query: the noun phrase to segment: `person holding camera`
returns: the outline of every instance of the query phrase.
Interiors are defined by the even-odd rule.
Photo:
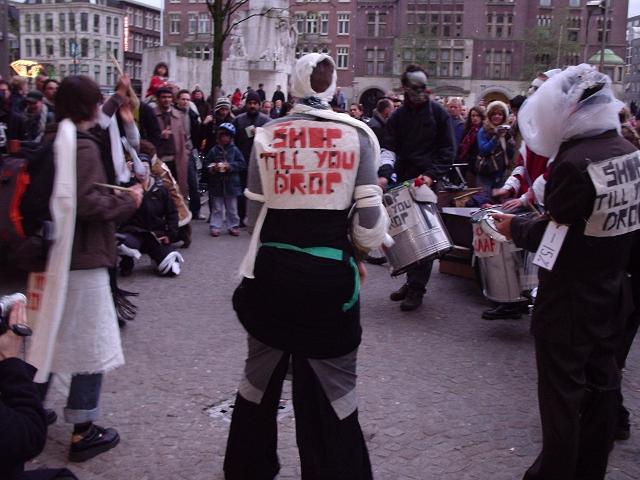
[[[242,180],[239,172],[246,171],[246,163],[243,155],[233,142],[236,131],[235,126],[231,123],[223,123],[217,129],[217,143],[209,152],[205,161],[208,174],[210,205],[210,235],[217,238],[222,230],[223,212],[226,217],[226,225],[231,236],[239,236],[240,218],[238,214],[238,196],[242,194]]]
[[[0,478],[16,479],[21,477],[25,462],[37,456],[44,448],[47,430],[45,414],[39,393],[32,379],[37,369],[18,358],[23,339],[8,327],[18,324],[27,324],[25,303],[15,302],[6,318],[0,318],[0,432]]]
[[[483,187],[490,197],[493,190],[503,186],[506,172],[510,167],[515,151],[515,144],[510,131],[510,126],[506,124],[509,113],[507,105],[500,101],[493,101],[488,104],[485,122],[477,134],[478,144],[478,155],[475,162],[476,179],[478,186]]]

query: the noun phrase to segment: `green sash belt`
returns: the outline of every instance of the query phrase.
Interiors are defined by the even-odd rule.
[[[284,249],[308,254],[317,257],[339,261],[345,261],[345,253],[341,250],[329,247],[315,247],[301,248],[290,244],[278,242],[267,242],[262,244],[262,246]],[[342,305],[342,311],[345,312],[352,308],[358,299],[360,288],[360,277],[357,265],[353,257],[349,257],[348,263],[354,271],[354,290],[350,300]]]

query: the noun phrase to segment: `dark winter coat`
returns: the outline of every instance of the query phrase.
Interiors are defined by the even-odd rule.
[[[234,140],[236,146],[242,153],[246,162],[248,164],[252,147],[253,147],[254,137],[247,134],[247,127],[251,126],[260,127],[271,121],[270,117],[260,112],[256,113],[258,114],[252,115],[245,113],[237,116],[233,122],[236,129],[236,134]]]
[[[430,100],[426,104],[416,107],[406,103],[393,112],[387,123],[389,134],[389,143],[381,146],[394,152],[397,157],[395,167],[399,182],[414,178],[420,175],[425,174],[435,180],[440,178],[448,172],[455,156],[454,145],[454,137],[449,120],[449,113],[438,103]]]
[[[37,456],[43,449],[45,444],[47,431],[45,415],[39,393],[33,381],[36,369],[32,366],[17,358],[8,358],[0,362],[0,433],[0,478],[7,479],[19,478],[25,462]]]
[[[154,233],[158,236],[166,236],[172,241],[176,241],[178,236],[178,214],[174,203],[168,191],[164,186],[162,180],[154,177],[152,179],[153,184],[150,189],[144,193],[143,199],[141,205],[133,216],[122,225],[119,230],[123,232],[143,232],[150,231]]]
[[[242,185],[240,172],[246,171],[247,165],[241,152],[234,144],[230,144],[225,147],[219,145],[215,145],[208,154],[205,161],[208,172],[209,194],[216,197],[229,196],[237,196],[242,195]],[[222,172],[212,172],[208,170],[209,166],[221,162],[228,162],[232,171]]]
[[[550,218],[561,224],[571,225],[552,271],[539,269],[539,287],[532,318],[531,330],[535,336],[550,342],[569,344],[578,344],[609,337],[621,329],[625,318],[629,312],[620,311],[622,305],[628,305],[623,296],[623,287],[633,239],[638,232],[609,237],[584,236],[586,222],[593,210],[596,192],[587,170],[588,165],[633,152],[635,148],[614,130],[594,137],[566,142],[561,147],[553,164],[545,191],[544,202],[547,214],[533,219],[515,216],[512,222],[512,234],[516,245],[531,251],[536,251]]]

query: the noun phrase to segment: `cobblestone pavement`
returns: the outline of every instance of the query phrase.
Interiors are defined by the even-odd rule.
[[[359,359],[360,418],[368,444],[376,480],[440,479],[445,480],[480,479],[519,479],[539,450],[540,435],[532,341],[528,331],[528,321],[482,321],[479,314],[486,306],[474,282],[434,272],[424,306],[416,312],[403,313],[387,297],[402,281],[390,277],[386,267],[368,266],[369,274],[363,289],[362,316],[364,336]],[[158,278],[147,259],[138,264],[132,276],[121,280],[121,287],[140,292],[138,317],[122,331],[127,365],[106,376],[101,403],[101,424],[118,428],[123,440],[117,448],[83,464],[69,465],[82,480],[105,479],[223,479],[222,465],[228,427],[228,414],[209,415],[210,409],[233,399],[243,365],[246,337],[232,310],[230,297],[237,282],[233,274],[248,244],[248,236],[211,238],[204,222],[195,223],[193,246],[182,252],[186,260],[181,277],[173,279]],[[640,479],[640,415],[635,415],[631,440],[617,444],[611,457],[608,480]],[[280,480],[300,479],[293,418],[286,388],[279,426]],[[46,451],[30,465],[64,466],[71,428],[60,419],[50,429]],[[629,408],[640,413],[639,348],[633,347],[623,385]],[[49,402],[61,415],[63,396],[53,391]],[[4,277],[0,289],[5,292],[19,283]]]

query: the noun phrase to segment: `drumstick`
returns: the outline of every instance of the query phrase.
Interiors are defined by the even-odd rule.
[[[139,106],[139,101],[137,95],[129,83],[128,91],[128,95],[132,104],[133,110]],[[108,51],[110,59],[119,75],[123,77],[124,73],[118,61],[115,57],[111,51]]]
[[[95,182],[94,181],[94,185],[102,187],[110,188],[115,190],[126,191],[131,191],[131,189],[130,188],[113,185]]]

